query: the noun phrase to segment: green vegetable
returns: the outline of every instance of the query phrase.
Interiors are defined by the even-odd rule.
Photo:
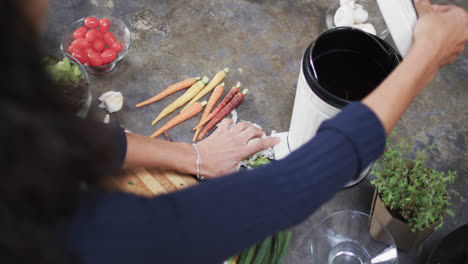
[[[255,246],[250,247],[246,254],[245,255],[244,259],[239,261],[239,264],[249,264],[251,263],[255,252],[257,247],[257,245],[253,245]]]
[[[266,257],[269,261],[270,256],[272,240],[272,238],[271,236],[269,237],[263,241],[260,247],[254,260],[253,264],[263,264]]]
[[[259,156],[256,160],[253,161],[251,167],[253,168],[257,168],[270,163],[270,160],[267,158],[263,156]]]
[[[65,82],[69,81],[76,85],[81,81],[84,77],[81,72],[79,66],[71,64],[68,58],[64,58],[63,60],[57,62],[53,58],[49,57],[45,57],[42,61],[43,66],[44,66],[46,71],[54,82]]]
[[[286,239],[286,240],[278,258],[277,262],[275,263],[279,264],[282,264],[287,255],[288,251],[292,236],[292,232],[287,232]]]
[[[274,247],[273,250],[271,263],[273,264],[277,263],[280,253],[284,245],[285,239],[285,233],[283,232],[281,232],[275,235]]]
[[[236,257],[237,256],[232,256],[227,262],[229,263],[227,264],[232,264],[234,260]]]
[[[134,183],[130,180],[129,182],[128,180],[128,185],[134,185]]]

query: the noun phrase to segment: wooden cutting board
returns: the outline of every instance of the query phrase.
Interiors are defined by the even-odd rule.
[[[179,173],[174,171],[161,169],[156,169],[139,168],[135,169],[127,169],[122,171],[122,176],[111,179],[106,185],[111,189],[149,197],[165,194],[176,191],[181,190],[194,185],[198,183],[193,176]]]

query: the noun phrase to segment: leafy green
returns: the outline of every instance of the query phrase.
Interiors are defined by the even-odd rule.
[[[256,160],[253,161],[251,167],[256,168],[257,168],[270,163],[270,160],[267,158],[263,156],[259,156]]]
[[[129,182],[128,180],[128,185],[134,185],[134,183],[130,180]]]
[[[64,58],[63,60],[57,62],[57,61],[50,57],[45,57],[42,61],[43,66],[44,66],[46,71],[49,75],[52,80],[57,83],[62,82],[71,82],[75,85],[79,84],[80,80],[85,79],[81,72],[79,67],[77,65],[71,64],[68,58]]]

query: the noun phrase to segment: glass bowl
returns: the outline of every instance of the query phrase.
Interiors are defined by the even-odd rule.
[[[398,252],[394,241],[389,231],[379,223],[375,223],[376,219],[373,219],[373,229],[375,224],[380,225],[380,232],[378,235],[379,242],[372,237],[370,230],[370,216],[360,212],[347,210],[334,213],[326,217],[313,232],[311,248],[313,263],[318,264],[378,264],[398,264]]]
[[[356,0],[356,3],[362,5],[364,9],[368,12],[369,16],[367,22],[373,24],[376,30],[376,35],[382,39],[384,39],[388,36],[389,32],[376,0]],[[337,10],[340,6],[340,0],[332,0],[330,4],[325,13],[325,22],[328,29],[335,28],[334,19],[335,14]]]
[[[95,67],[93,66],[84,66],[87,72],[94,75],[104,75],[111,71],[115,68],[116,63],[123,59],[128,52],[132,41],[130,32],[127,26],[122,21],[117,18],[110,16],[105,16],[110,20],[110,25],[109,32],[113,33],[117,41],[121,43],[123,47],[122,51],[118,52],[116,58],[113,62],[100,66]],[[74,61],[76,61],[71,55],[68,51],[68,48],[74,40],[73,34],[76,29],[80,27],[84,26],[85,17],[68,26],[65,31],[62,37],[61,44],[61,50],[64,55],[68,57]]]
[[[44,57],[43,62],[43,67],[49,67],[56,64],[64,58],[68,58],[69,62],[72,67],[77,66],[83,78],[80,78],[76,84],[72,80],[54,79],[53,74],[50,76],[56,87],[60,93],[65,103],[70,106],[70,110],[77,116],[82,118],[86,118],[88,114],[91,104],[92,100],[91,85],[88,74],[84,66],[78,61],[70,59],[72,56],[66,55],[62,58],[59,54],[55,54]],[[60,60],[57,58],[61,58]]]

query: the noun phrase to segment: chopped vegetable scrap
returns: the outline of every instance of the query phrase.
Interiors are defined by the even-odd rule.
[[[82,80],[85,79],[81,72],[79,66],[71,64],[68,58],[64,58],[63,60],[59,61],[56,60],[51,57],[44,57],[42,63],[53,82],[70,81],[76,85]]]

